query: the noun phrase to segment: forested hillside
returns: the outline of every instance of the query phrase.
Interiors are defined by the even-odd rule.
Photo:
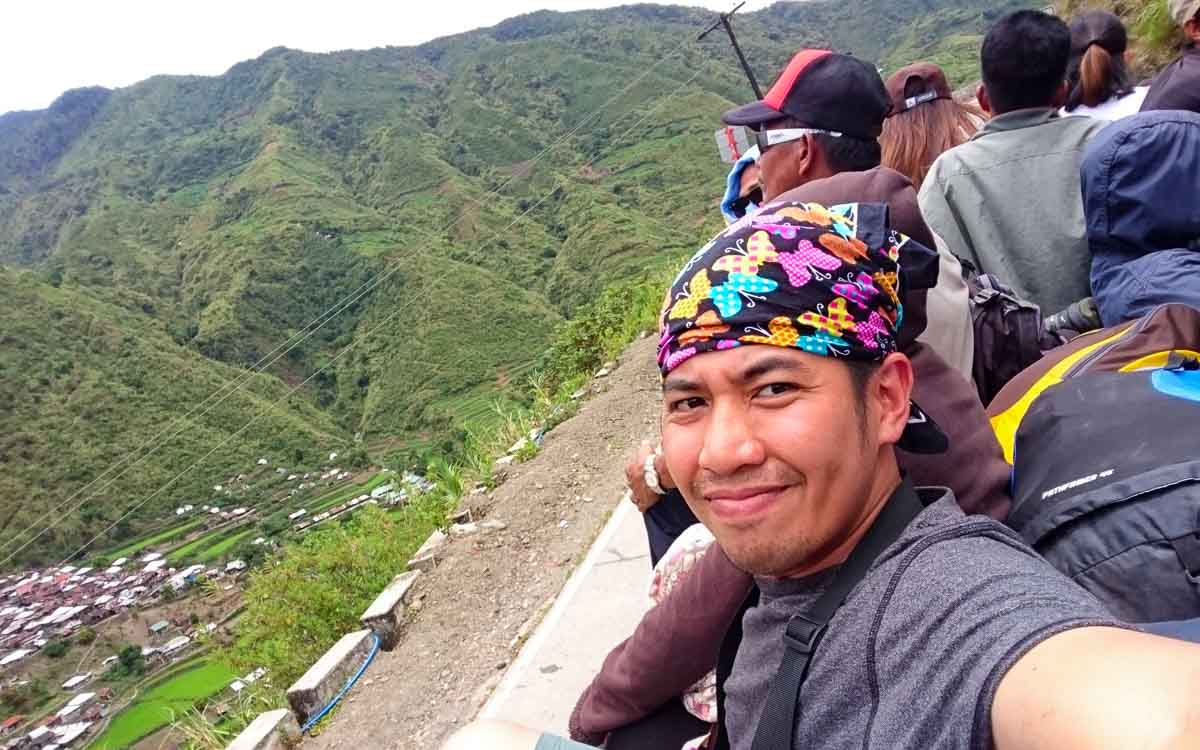
[[[156,77],[122,90],[84,89],[67,92],[47,110],[0,115],[0,520],[0,542],[43,517],[107,468],[151,440],[162,449],[110,486],[47,538],[14,560],[47,559],[71,550],[228,438],[228,443],[107,535],[116,539],[153,526],[175,503],[204,501],[207,490],[262,454],[289,464],[314,464],[323,451],[362,442],[377,460],[451,449],[473,423],[489,419],[496,398],[516,398],[558,324],[611,282],[635,276],[660,253],[687,251],[720,225],[715,207],[724,179],[711,139],[720,111],[751,97],[725,37],[694,38],[715,16],[698,9],[644,5],[581,13],[537,13],[421,46],[315,55],[277,47],[216,77]],[[738,34],[764,86],[798,46],[819,45],[855,53],[889,70],[921,57],[941,62],[960,85],[977,75],[977,46],[987,22],[1026,0],[818,0],[737,16]],[[193,414],[171,442],[156,437],[222,386],[246,377],[249,367],[265,370],[209,412]],[[236,431],[260,410],[265,414],[240,436]]]

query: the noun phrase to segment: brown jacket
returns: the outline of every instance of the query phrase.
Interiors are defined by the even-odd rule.
[[[662,603],[648,612],[631,637],[609,653],[599,674],[582,695],[570,719],[570,735],[577,740],[599,745],[609,732],[645,717],[684,691],[714,668],[722,638],[752,585],[752,578],[735,566],[715,543]],[[901,348],[912,361],[916,376],[913,398],[949,435],[949,452],[934,456],[898,452],[900,466],[916,486],[949,486],[966,512],[984,514],[1003,520],[1009,511],[1008,469],[974,387],[933,351],[915,339],[924,326],[923,290],[905,298],[906,325]],[[892,227],[923,243],[930,235],[917,210],[915,193],[906,178],[883,168],[864,173],[849,173],[811,184],[785,194],[787,198],[832,204],[854,201],[881,201],[890,203]]]

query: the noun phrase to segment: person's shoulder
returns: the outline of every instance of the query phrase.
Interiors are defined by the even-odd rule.
[[[923,580],[938,579],[946,570],[989,575],[998,570],[1062,578],[1048,563],[1022,541],[1018,534],[996,520],[983,516],[968,516],[961,509],[952,493],[941,489],[941,496],[933,502],[914,520],[892,552],[894,576]],[[928,494],[936,490],[921,490]]]
[[[972,145],[968,142],[945,151],[934,160],[917,192],[919,196],[924,196],[932,190],[942,191],[953,176],[963,171],[964,166],[962,150]]]
[[[1048,563],[1009,528],[989,517],[965,515],[956,505],[952,511],[940,501],[918,517],[880,565],[875,585],[880,593],[878,616],[895,625],[918,621],[939,624],[952,630],[967,628],[979,618],[1003,620],[1013,608],[1044,618],[1055,620],[1069,616],[1106,616],[1105,610],[1091,594]]]
[[[1110,124],[1109,120],[1096,115],[1097,110],[1090,110],[1084,111],[1077,110],[1075,114],[1068,116],[1059,116],[1051,120],[1048,124],[1052,124],[1063,131],[1084,134],[1095,133]]]

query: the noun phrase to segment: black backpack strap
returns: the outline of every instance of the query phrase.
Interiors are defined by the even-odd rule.
[[[747,611],[758,605],[760,593],[756,584],[744,600],[723,639],[719,652],[716,671],[716,705],[717,709],[715,743],[707,750],[730,750],[730,745],[724,722],[725,683],[731,673],[742,638],[743,618]]]
[[[830,586],[807,613],[794,615],[789,621],[783,638],[785,649],[779,668],[770,685],[767,699],[754,736],[752,750],[791,750],[799,711],[800,691],[813,655],[825,632],[829,622],[853,589],[865,576],[878,557],[895,542],[924,507],[910,483],[906,479],[888,501],[874,523],[836,574]]]

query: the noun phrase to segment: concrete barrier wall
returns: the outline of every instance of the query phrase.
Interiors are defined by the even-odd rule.
[[[391,651],[396,645],[405,620],[406,612],[413,586],[421,573],[418,569],[396,577],[390,585],[386,587],[360,618],[363,625],[373,631],[380,639],[381,648],[386,651]]]
[[[227,750],[283,750],[298,743],[300,739],[300,731],[298,723],[290,711],[285,708],[261,714],[228,746]]]
[[[287,699],[297,719],[302,726],[325,707],[362,666],[372,649],[374,641],[371,630],[360,630],[344,636],[331,648],[294,684],[287,690]]]
[[[323,655],[286,693],[291,710],[281,709],[262,714],[228,746],[227,750],[279,750],[300,739],[300,727],[325,708],[363,666],[374,646],[374,636],[378,636],[381,650],[390,650],[394,648],[402,632],[414,585],[421,574],[419,569],[396,576],[359,618],[366,629],[347,634]],[[443,534],[441,542],[430,546],[432,550],[445,541]]]

